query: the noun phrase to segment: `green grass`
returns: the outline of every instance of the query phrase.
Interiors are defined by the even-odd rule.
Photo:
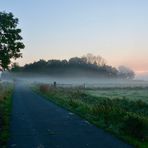
[[[143,101],[148,103],[148,88],[144,88],[140,87],[142,88],[138,87],[140,88],[117,88],[105,89],[91,90],[87,90],[87,94],[88,93],[94,96],[101,97],[107,97],[111,99],[116,99],[114,98],[122,99],[126,99],[124,98],[131,100],[136,101],[134,100],[139,100],[139,99]]]
[[[89,121],[89,122],[94,124],[113,134],[127,142],[136,146],[136,147],[143,148],[147,148],[148,146],[148,105],[145,101],[139,100],[133,101],[129,99],[120,98],[116,97],[110,99],[109,95],[107,96],[100,96],[90,95],[87,89],[87,91],[76,89],[72,89],[54,88],[50,87],[47,85],[40,85],[35,87],[34,86],[35,92],[36,91],[43,95],[48,99],[65,108],[75,113]]]
[[[9,136],[9,124],[10,116],[12,101],[11,96],[12,98],[12,92],[13,88],[12,84],[5,83],[1,83],[0,86],[0,144],[2,148],[5,148],[6,147]]]

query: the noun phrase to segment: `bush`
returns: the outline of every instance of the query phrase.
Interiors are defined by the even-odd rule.
[[[126,134],[130,134],[131,136],[135,136],[134,137],[139,139],[140,140],[148,140],[148,120],[137,115],[131,114],[129,114],[125,117],[123,125],[123,130]]]
[[[42,84],[44,85],[40,85],[40,91],[44,93],[45,93],[49,91],[49,85],[47,84]]]

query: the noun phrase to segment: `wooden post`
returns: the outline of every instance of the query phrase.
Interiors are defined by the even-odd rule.
[[[54,86],[56,89],[56,82],[55,80],[53,84]]]

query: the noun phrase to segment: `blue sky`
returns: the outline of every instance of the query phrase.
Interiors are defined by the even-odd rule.
[[[81,56],[87,53],[90,53],[102,55],[107,61],[109,65],[110,64],[114,66],[123,65],[129,66],[139,73],[148,71],[148,62],[147,58],[148,54],[148,47],[147,43],[148,37],[148,0],[20,0],[0,0],[0,11],[13,12],[15,16],[19,18],[20,21],[19,26],[22,30],[22,34],[26,47],[23,51],[23,58],[17,61],[22,65],[40,59],[45,59],[58,58],[62,59],[65,58],[67,59],[73,56]]]

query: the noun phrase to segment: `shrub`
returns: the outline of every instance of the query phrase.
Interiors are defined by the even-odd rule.
[[[48,92],[49,88],[49,85],[47,84],[44,84],[40,85],[40,91],[44,93]]]
[[[126,134],[130,134],[132,136],[141,140],[148,140],[148,120],[137,115],[133,114],[127,114],[127,117],[126,115],[124,121],[123,126],[123,130]]]

